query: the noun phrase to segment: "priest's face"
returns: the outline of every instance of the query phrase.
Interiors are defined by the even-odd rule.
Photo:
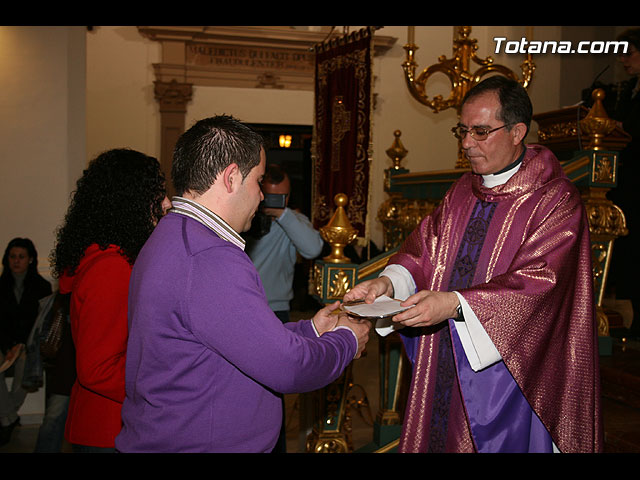
[[[525,124],[517,124],[509,129],[497,116],[501,108],[497,92],[487,92],[469,100],[463,105],[459,123],[461,127],[468,130],[477,127],[492,131],[485,140],[477,140],[471,133],[467,133],[462,140],[462,147],[474,173],[484,175],[492,174],[498,172],[516,160],[522,151],[522,139],[526,130],[521,128]]]

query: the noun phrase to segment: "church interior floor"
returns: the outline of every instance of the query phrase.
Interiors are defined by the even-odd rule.
[[[623,342],[616,337],[612,356],[601,356],[602,388],[602,405],[605,429],[605,453],[640,453],[640,341],[631,341]],[[352,408],[352,443],[354,452],[373,441],[372,421],[375,417],[379,403],[378,390],[377,336],[373,334],[363,357],[353,362],[353,382],[357,387],[352,390],[361,401],[360,408]],[[307,431],[300,431],[300,395],[285,395],[285,415],[287,431],[287,453],[303,453]],[[0,453],[29,453],[33,451],[38,431],[38,425],[23,425],[15,428],[10,443],[0,448]],[[71,452],[69,445],[65,444],[64,451]]]

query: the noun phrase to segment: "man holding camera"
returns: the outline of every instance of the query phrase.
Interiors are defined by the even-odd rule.
[[[323,241],[318,231],[314,229],[309,219],[304,215],[288,207],[291,185],[289,176],[278,164],[268,164],[262,183],[262,189],[265,199],[255,219],[247,240],[246,252],[252,260],[261,277],[270,307],[283,323],[289,321],[290,302],[293,297],[293,280],[296,261],[298,252],[304,259],[314,259],[320,254],[323,247]]]

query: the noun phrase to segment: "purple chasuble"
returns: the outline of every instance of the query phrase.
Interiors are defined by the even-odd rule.
[[[388,263],[401,265],[410,273],[418,290],[461,292],[503,359],[475,373],[470,367],[458,335],[462,323],[451,320],[432,327],[400,330],[406,352],[414,365],[399,452],[445,451],[450,452],[552,451],[554,443],[561,452],[602,452],[603,442],[597,345],[589,224],[579,192],[564,173],[560,164],[547,147],[528,145],[520,169],[505,184],[490,188],[484,187],[481,176],[467,173],[454,183],[436,209],[419,224]]]
[[[552,442],[549,434],[528,403],[517,384],[502,361],[477,372],[472,369],[468,361],[456,331],[454,319],[450,319],[451,336],[457,368],[459,385],[462,394],[474,441],[478,452],[508,453],[520,453],[524,452],[547,453],[552,452]],[[457,254],[455,266],[449,284],[449,292],[471,286],[478,261],[490,222],[497,204],[477,200]],[[450,335],[442,335],[440,346],[442,351],[442,339]]]

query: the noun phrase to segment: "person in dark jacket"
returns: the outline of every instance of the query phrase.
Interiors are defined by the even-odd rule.
[[[640,222],[637,206],[637,188],[635,181],[639,173],[640,149],[640,28],[633,28],[621,33],[617,40],[629,42],[627,52],[618,57],[629,78],[618,85],[619,91],[614,110],[606,113],[617,121],[622,130],[631,136],[631,140],[620,153],[617,188],[612,189],[608,196],[614,203],[621,208],[625,216],[628,235],[616,239],[611,261],[609,287],[615,291],[616,299],[628,299],[632,303],[633,317],[628,333],[631,338],[640,338],[640,296],[635,285],[636,273],[635,267],[640,260],[637,247]]]
[[[21,386],[22,375],[24,368],[24,355],[19,354],[21,348],[26,342],[38,313],[40,299],[52,293],[51,284],[37,272],[37,252],[32,241],[27,238],[14,238],[7,246],[2,260],[3,270],[0,276],[0,348],[3,360],[16,354],[17,358],[9,370],[0,373],[0,445],[8,442],[15,426],[19,425],[18,411],[24,401],[27,393]],[[5,373],[13,371],[13,383],[9,392],[5,379]]]

